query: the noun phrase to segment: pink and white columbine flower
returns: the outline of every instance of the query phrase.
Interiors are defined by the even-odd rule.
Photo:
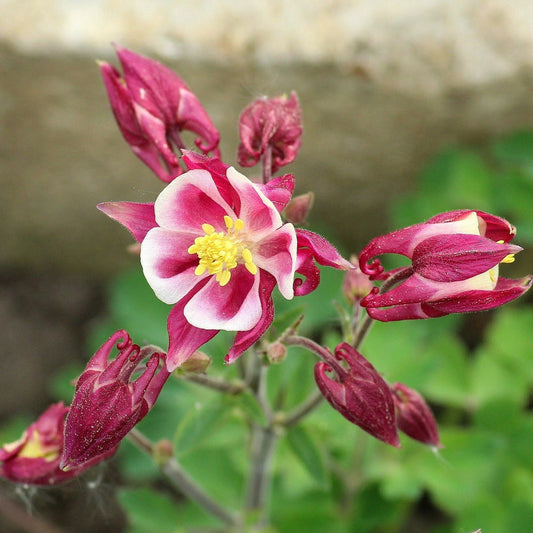
[[[291,198],[295,178],[290,175],[278,177],[263,185],[256,185],[237,171],[218,160],[187,152],[183,158],[190,170],[171,182],[161,193],[153,205],[124,202],[99,204],[99,208],[112,218],[126,226],[141,244],[141,261],[146,279],[159,299],[174,306],[168,318],[169,346],[166,365],[171,371],[182,363],[196,350],[221,330],[236,331],[235,341],[226,358],[226,362],[232,362],[264,333],[273,320],[272,290],[276,284],[285,298],[308,293],[319,284],[319,272],[314,262],[342,269],[351,267],[325,239],[307,230],[296,230],[291,223],[283,223],[280,213]],[[295,273],[301,273],[306,279],[295,278]]]
[[[510,243],[517,231],[507,220],[480,211],[470,210],[457,210],[437,215],[426,222],[405,228],[374,239],[363,249],[359,258],[361,270],[373,279],[389,280],[391,287],[395,280],[397,285],[381,292],[376,288],[360,302],[372,318],[384,321],[438,317],[451,313],[486,310],[506,303],[518,297],[530,288],[533,279],[531,275],[516,280],[501,278],[499,274],[499,264],[513,262],[515,254],[523,249]],[[386,273],[378,260],[370,261],[373,257],[388,253],[402,254],[412,260],[410,265]]]

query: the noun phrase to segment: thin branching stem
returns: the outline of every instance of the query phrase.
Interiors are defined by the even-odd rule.
[[[204,491],[185,471],[178,462],[175,457],[169,457],[159,462],[160,469],[172,484],[186,496],[212,515],[216,517],[229,526],[237,527],[241,524],[236,516],[221,506]],[[134,428],[128,435],[132,443],[137,446],[140,450],[154,458],[156,451],[155,445],[143,434],[138,430]]]
[[[229,394],[234,395],[241,393],[247,387],[243,382],[229,382],[222,379],[210,377],[206,374],[197,374],[191,373],[189,374],[185,374],[181,377],[186,381],[194,383],[210,389]]]

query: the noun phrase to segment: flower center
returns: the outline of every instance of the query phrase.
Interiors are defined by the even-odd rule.
[[[243,263],[249,272],[254,275],[257,273],[257,267],[253,262],[252,254],[240,231],[244,228],[244,222],[240,219],[234,220],[227,215],[223,217],[227,230],[226,232],[216,232],[213,226],[209,224],[202,224],[202,229],[206,235],[195,238],[194,244],[188,248],[188,254],[197,254],[199,263],[195,270],[195,275],[203,275],[206,271],[210,274],[215,274],[220,286],[225,286],[231,278],[231,270],[236,267],[239,263]]]

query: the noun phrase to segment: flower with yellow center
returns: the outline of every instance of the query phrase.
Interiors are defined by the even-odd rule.
[[[515,262],[514,255],[523,249],[510,243],[517,231],[507,220],[480,211],[462,210],[440,214],[424,223],[411,226],[374,239],[361,251],[359,268],[373,279],[386,279],[392,274],[397,282],[381,293],[376,289],[361,302],[373,318],[384,321],[436,317],[452,313],[486,310],[501,305],[521,295],[532,285],[533,276],[514,280],[499,277],[499,264]],[[393,274],[384,272],[379,260],[369,261],[373,257],[386,253],[402,254],[412,260],[411,266],[396,270]]]
[[[214,227],[207,223],[202,224],[202,230],[206,235],[195,238],[194,244],[188,248],[188,254],[197,254],[200,261],[194,272],[198,277],[207,271],[210,275],[214,274],[220,286],[225,286],[230,281],[231,272],[239,263],[243,263],[248,271],[253,275],[257,274],[257,267],[254,263],[252,255],[244,236],[241,232],[244,227],[244,222],[238,217],[235,221],[226,214],[224,220],[227,230],[226,232],[216,232]]]

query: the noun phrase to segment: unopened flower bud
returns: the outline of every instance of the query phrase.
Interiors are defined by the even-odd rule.
[[[241,166],[247,167],[254,166],[269,149],[270,151],[271,173],[293,161],[296,157],[300,147],[302,133],[301,110],[296,93],[292,92],[289,98],[285,96],[273,98],[260,98],[251,103],[242,113],[239,120],[240,143],[238,149],[238,161]]]
[[[315,380],[320,390],[328,402],[341,414],[347,419],[375,437],[395,447],[400,447],[395,415],[393,397],[388,385],[376,370],[363,356],[347,343],[342,343],[336,347],[334,355],[330,354],[326,362],[320,362],[315,365]],[[342,360],[348,364],[348,369],[343,365]]]
[[[212,153],[219,157],[219,134],[206,112],[195,95],[178,75],[160,63],[116,45],[116,51],[123,69],[123,74],[106,62],[100,62],[99,65],[112,110],[122,134],[134,153],[163,181],[170,182],[183,171],[178,158],[179,154],[186,147],[180,135],[181,131],[189,131],[197,135],[195,143],[204,154]]]
[[[349,270],[345,273],[342,287],[344,295],[350,304],[354,304],[360,301],[371,292],[374,285],[370,280],[368,275],[362,272],[358,265],[358,257],[354,255],[350,258],[350,262],[354,265],[354,268]]]
[[[137,345],[133,344],[127,332],[119,329],[99,349],[91,359],[86,368],[78,379],[72,404],[65,423],[65,442],[60,467],[66,470],[84,465],[99,456],[115,450],[125,436],[152,408],[164,384],[170,375],[165,366],[165,354],[153,352],[152,347],[146,347],[144,353]],[[115,359],[110,360],[110,355],[115,344],[119,352]],[[144,370],[134,381],[132,377],[140,368]],[[146,354],[150,354],[147,363],[141,366]]]
[[[397,420],[398,428],[407,435],[415,440],[436,448],[441,448],[437,425],[432,412],[422,396],[416,391],[400,383],[394,383],[391,388],[396,409]]]
[[[286,221],[297,225],[301,225],[305,223],[308,216],[314,203],[314,192],[309,192],[304,194],[294,197],[289,203],[285,209],[284,213]]]
[[[162,439],[156,443],[154,447],[153,458],[157,464],[161,464],[165,462],[174,456],[174,449],[173,445],[171,441],[167,439]]]
[[[275,364],[281,363],[285,360],[287,353],[287,348],[283,343],[279,342],[275,342],[268,345],[266,353],[268,359],[270,363]]]
[[[195,351],[188,359],[184,361],[178,369],[180,372],[191,373],[202,373],[206,372],[211,363],[211,358],[206,354],[200,351]]]

